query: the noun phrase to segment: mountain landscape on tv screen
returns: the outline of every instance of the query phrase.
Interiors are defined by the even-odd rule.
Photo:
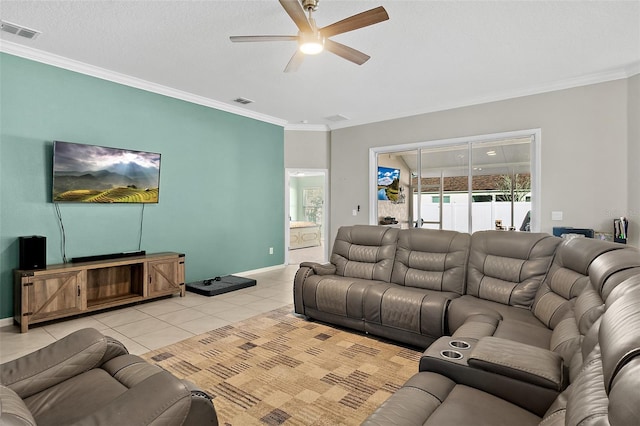
[[[87,145],[56,142],[54,150],[53,201],[95,202],[100,203],[154,203],[158,202],[160,154],[133,151]]]

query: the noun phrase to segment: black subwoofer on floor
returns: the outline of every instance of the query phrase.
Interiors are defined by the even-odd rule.
[[[46,268],[46,237],[42,236],[23,236],[19,238],[19,262],[20,264],[19,269],[25,270],[32,269],[42,269]]]

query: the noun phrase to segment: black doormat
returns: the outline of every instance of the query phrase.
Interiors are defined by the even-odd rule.
[[[256,285],[257,284],[256,280],[231,275],[204,280],[186,284],[186,290],[206,296],[213,296]]]

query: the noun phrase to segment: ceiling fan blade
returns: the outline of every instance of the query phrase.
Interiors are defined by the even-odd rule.
[[[337,55],[358,65],[361,65],[371,58],[370,56],[363,53],[357,50],[342,44],[326,38],[325,43],[325,49]]]
[[[300,0],[278,0],[287,13],[291,18],[301,32],[312,32],[313,30],[311,26],[299,1]]]
[[[304,54],[299,50],[297,50],[291,58],[284,70],[284,72],[294,72],[298,70],[300,66],[304,59]]]
[[[230,40],[233,42],[255,42],[278,41],[296,41],[298,38],[298,36],[278,35],[257,35],[253,36],[230,36]]]
[[[321,34],[325,37],[331,37],[331,36],[347,32],[382,22],[389,19],[389,17],[384,7],[381,6],[376,8],[354,15],[343,20],[339,21],[320,29]]]

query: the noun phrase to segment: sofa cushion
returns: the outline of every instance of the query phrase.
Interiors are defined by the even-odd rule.
[[[100,407],[106,406],[117,397],[126,392],[128,388],[113,378],[103,369],[93,369],[73,377],[46,390],[25,399],[25,403],[32,413],[39,426],[70,424],[90,414]]]
[[[439,291],[453,292],[459,294],[464,294],[466,271],[471,235],[453,231],[422,229],[406,229],[400,231],[391,281],[395,283],[407,286]]]
[[[398,229],[385,227],[365,225],[357,225],[350,227],[341,227],[338,231],[334,244],[330,262],[336,266],[336,274],[341,276],[389,282],[393,266],[397,243]]]
[[[38,351],[5,363],[0,371],[0,375],[2,384],[9,387],[21,397],[25,398],[64,381],[69,378],[100,365],[105,360],[105,355],[108,351],[108,342],[106,337],[94,329],[84,329],[69,335],[57,341],[55,346],[47,346]]]
[[[448,317],[449,331],[454,332],[471,317],[475,315],[483,315],[494,318],[497,320],[513,320],[522,322],[539,327],[545,326],[527,309],[505,305],[497,302],[489,301],[468,295],[464,295],[451,301],[448,311]]]
[[[555,250],[562,239],[543,233],[527,233],[496,231],[482,231],[474,233],[471,237],[471,245],[468,268],[466,294],[480,298],[504,304],[529,309],[532,304],[537,291],[551,263]]]
[[[486,336],[493,336],[508,339],[538,347],[548,349],[550,344],[552,332],[533,315],[530,310],[506,305],[499,303],[476,298],[467,294],[451,301],[447,312],[449,331],[453,336],[479,339]]]
[[[506,320],[499,323],[497,328],[493,335],[495,337],[504,339],[529,345],[549,350],[552,333],[549,329],[540,325],[532,325],[531,323],[514,320]]]
[[[397,424],[437,426],[456,425],[469,425],[488,426],[537,425],[541,419],[528,411],[495,396],[468,386],[460,385],[441,375],[429,372],[420,372],[408,380],[403,387],[384,402],[363,424],[367,426]]]

